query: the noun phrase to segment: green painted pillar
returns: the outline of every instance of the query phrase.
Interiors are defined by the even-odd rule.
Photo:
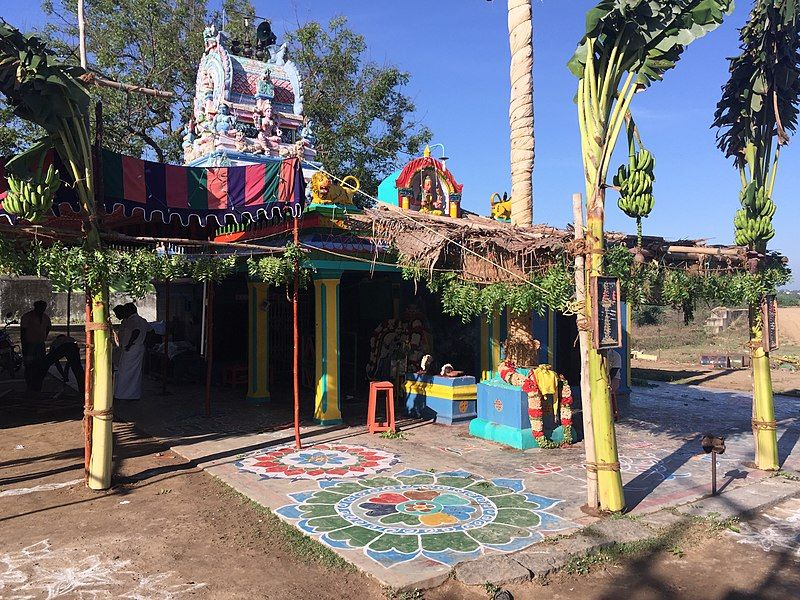
[[[248,306],[249,324],[248,347],[248,387],[247,400],[256,403],[263,403],[269,401],[270,397],[269,388],[269,345],[268,341],[269,311],[269,286],[265,283],[257,283],[249,282],[248,287]]]
[[[319,272],[314,277],[315,297],[315,312],[316,388],[314,418],[317,423],[324,425],[341,424],[340,361],[340,345],[339,322],[340,311],[339,294],[341,273]]]
[[[489,319],[481,318],[480,322],[481,330],[481,339],[480,343],[481,353],[481,380],[487,380],[492,378],[498,370],[498,366],[502,359],[501,351],[503,342],[506,336],[505,311],[496,313]]]

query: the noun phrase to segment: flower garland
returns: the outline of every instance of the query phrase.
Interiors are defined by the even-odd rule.
[[[554,394],[560,397],[560,410],[561,424],[563,428],[563,440],[560,444],[547,438],[544,432],[543,417],[543,409],[545,397],[550,394],[541,393],[536,377],[537,370],[548,371],[552,368],[548,365],[542,365],[536,369],[532,369],[527,376],[523,375],[516,370],[516,366],[511,361],[506,361],[499,364],[499,373],[501,378],[510,385],[521,388],[528,396],[528,411],[533,436],[540,448],[551,449],[572,444],[572,405],[573,401],[570,386],[562,375],[557,376]]]

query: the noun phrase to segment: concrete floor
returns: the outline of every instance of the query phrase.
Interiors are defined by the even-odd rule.
[[[593,521],[579,509],[586,502],[582,443],[564,449],[518,451],[469,436],[466,425],[445,426],[415,421],[400,422],[403,438],[387,439],[366,433],[366,427],[322,428],[304,423],[302,430],[304,452],[294,452],[290,412],[284,407],[247,405],[239,391],[215,390],[211,417],[203,416],[203,389],[198,386],[171,386],[171,395],[159,396],[160,385],[148,381],[148,398],[116,407],[119,414],[146,432],[170,443],[173,450],[304,531],[385,584],[395,587],[426,587],[444,580],[456,563],[486,555],[525,549],[551,535],[567,533]],[[663,383],[634,389],[630,410],[616,427],[627,508],[635,514],[646,513],[695,500],[710,492],[710,462],[699,446],[700,435],[710,432],[726,436],[727,451],[719,460],[720,484],[730,490],[766,476],[743,465],[752,458],[751,401],[747,394]],[[780,456],[785,468],[800,470],[800,399],[776,396]]]

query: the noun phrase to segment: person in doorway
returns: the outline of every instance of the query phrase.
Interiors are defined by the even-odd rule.
[[[616,399],[617,393],[621,385],[622,369],[622,358],[620,354],[617,350],[609,350],[607,354],[607,362],[609,374],[609,382],[611,394],[612,407],[614,415],[614,421],[618,420],[620,416]]]
[[[114,311],[116,316],[122,320],[118,331],[119,345],[119,358],[114,389],[114,395],[116,400],[137,400],[141,399],[142,377],[142,371],[145,349],[144,340],[150,325],[139,315],[135,304],[129,303],[120,307],[115,307]]]
[[[47,303],[41,299],[33,303],[33,309],[22,316],[20,324],[21,344],[25,370],[26,385],[29,391],[35,389],[40,363],[45,358],[45,344],[52,326],[50,318],[46,313]]]

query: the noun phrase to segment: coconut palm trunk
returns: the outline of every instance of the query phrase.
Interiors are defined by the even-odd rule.
[[[512,181],[511,200],[511,220],[514,225],[529,226],[533,221],[533,198],[532,175],[535,148],[533,98],[533,79],[532,8],[530,0],[508,0],[508,25],[511,56],[510,73],[511,88],[509,113],[510,133],[510,156]],[[508,320],[508,333],[506,345],[506,357],[520,365],[532,365],[538,362],[537,351],[534,347],[531,329],[530,315],[511,313]]]
[[[510,107],[509,112],[511,147],[512,198],[511,217],[512,223],[524,226],[531,225],[533,221],[533,196],[532,177],[535,149],[533,96],[533,79],[532,8],[530,0],[508,0],[508,22],[511,57],[510,75],[511,85]]]

